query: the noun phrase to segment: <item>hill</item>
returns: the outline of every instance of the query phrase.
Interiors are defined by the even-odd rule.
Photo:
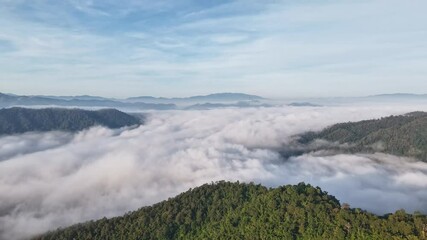
[[[300,137],[299,142],[307,145],[317,139],[323,139],[331,142],[335,142],[341,144],[347,144],[346,149],[353,152],[382,152],[402,156],[414,157],[427,162],[427,113],[423,112],[414,112],[408,114],[397,116],[391,116],[378,119],[355,122],[340,123],[329,127],[319,132],[310,132],[305,134]]]
[[[107,109],[95,111],[91,111],[78,109],[61,109],[57,108],[35,109],[18,108],[0,109],[0,135],[7,134],[16,134],[31,131],[51,131],[53,130],[68,131],[72,132],[82,130],[97,125],[99,125],[111,128],[120,128],[120,127],[136,125],[141,123],[140,119],[114,109]]]
[[[57,230],[34,238],[38,240],[47,239],[61,240],[66,239],[426,239],[427,231],[427,217],[419,214],[406,214],[402,209],[395,213],[380,217],[359,209],[352,209],[346,204],[341,205],[337,199],[318,188],[301,183],[294,186],[289,185],[276,188],[267,188],[260,185],[222,182],[214,184],[207,184],[181,194],[176,197],[160,203],[131,212],[121,217],[92,221]]]

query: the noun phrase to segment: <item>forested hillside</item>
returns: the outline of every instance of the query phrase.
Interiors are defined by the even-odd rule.
[[[348,143],[347,150],[354,152],[369,152],[378,151],[396,155],[414,157],[427,162],[427,113],[423,112],[414,112],[408,114],[397,116],[391,116],[379,119],[356,122],[352,122],[336,124],[319,132],[310,132],[301,136],[299,143],[307,144],[317,139],[323,139],[332,142],[337,142],[341,144]]]
[[[91,111],[78,109],[61,109],[57,108],[37,109],[15,108],[10,108],[8,109],[0,109],[0,135],[9,134],[16,134],[31,131],[50,131],[54,130],[69,131],[78,131],[97,125],[99,125],[111,128],[118,128],[126,126],[130,126],[140,124],[140,119],[114,109],[107,109],[95,111]]]
[[[223,182],[212,184],[207,184],[181,194],[176,197],[122,216],[110,219],[102,219],[72,226],[35,237],[34,239],[53,239],[57,240],[66,239],[426,239],[427,229],[427,217],[419,214],[410,215],[401,210],[395,213],[380,217],[359,209],[353,209],[345,204],[341,205],[337,199],[318,188],[301,183],[294,186],[289,185],[276,188],[267,188],[260,185]]]

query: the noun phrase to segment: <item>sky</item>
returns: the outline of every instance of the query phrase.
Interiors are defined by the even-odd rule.
[[[0,0],[0,92],[20,94],[73,95],[89,94],[110,97],[125,97],[145,95],[172,97],[179,97],[220,92],[241,92],[276,98],[299,97],[356,96],[398,92],[427,93],[427,1],[423,0],[346,0],[304,0],[300,1],[282,0],[245,1],[235,0],[158,0],[154,1],[142,0]]]

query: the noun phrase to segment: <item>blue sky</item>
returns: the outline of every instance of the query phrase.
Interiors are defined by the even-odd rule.
[[[0,91],[19,94],[76,95],[85,94],[118,97],[145,95],[164,96],[185,96],[218,92],[243,92],[273,97],[354,96],[398,92],[427,93],[427,0],[364,0],[352,1],[332,0],[236,1],[214,0],[138,0],[49,0],[0,0]]]

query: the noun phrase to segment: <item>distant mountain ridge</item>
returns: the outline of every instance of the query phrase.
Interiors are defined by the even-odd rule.
[[[230,104],[224,103],[211,103],[209,102],[201,104],[197,104],[191,105],[185,108],[187,110],[205,110],[223,108],[244,108],[265,107],[271,107],[274,105],[260,103],[260,102],[255,100],[253,101],[241,101],[234,103],[228,103]]]
[[[73,132],[82,130],[94,126],[104,126],[110,128],[118,128],[127,126],[138,125],[142,123],[141,119],[138,118],[114,109],[105,109],[96,111],[92,111],[77,109],[61,109],[57,108],[35,109],[18,108],[14,108],[0,109],[0,135],[18,134],[33,131],[41,132],[46,131],[68,131]]]
[[[196,101],[206,101],[210,102],[215,101],[220,102],[239,101],[243,101],[260,100],[264,99],[263,97],[241,93],[214,93],[214,94],[194,96],[188,97],[178,98],[174,98],[156,97],[148,96],[134,97],[128,98],[125,100],[132,101],[154,101],[152,100],[159,101],[169,102]]]
[[[112,98],[108,98],[96,96],[85,95],[69,96],[51,96],[53,95],[43,96],[42,95],[37,97],[43,97],[56,99],[69,100],[101,100],[114,101],[117,99]]]
[[[427,94],[421,94],[403,93],[392,93],[390,94],[380,94],[368,96],[368,98],[397,98],[427,98]]]
[[[322,105],[310,103],[311,102],[291,102],[293,103],[289,103],[288,106],[299,107],[321,107]]]
[[[186,97],[171,97],[173,98],[146,96],[132,97],[124,99],[119,99],[85,95],[71,96],[43,96],[39,95],[29,96],[22,96],[11,94],[0,93],[0,108],[12,107],[16,106],[20,107],[33,106],[31,107],[55,106],[59,107],[102,108],[116,108],[127,111],[130,110],[172,110],[187,109],[199,110],[219,108],[234,107],[283,106],[283,103],[278,100],[264,98],[260,96],[241,93],[218,93]],[[394,93],[396,94],[383,94],[360,97],[350,97],[308,98],[295,100],[289,99],[287,101],[293,101],[287,105],[297,107],[316,107],[340,104],[356,103],[427,103],[427,94]]]
[[[6,94],[0,93],[0,108],[19,106],[49,106],[72,107],[97,107],[120,108],[125,108],[145,110],[170,110],[177,109],[176,103],[187,103],[192,104],[197,103],[201,104],[206,103],[230,102],[253,101],[263,100],[263,98],[259,96],[240,93],[219,93],[201,96],[195,96],[183,98],[170,98],[146,96],[134,97],[123,99],[106,98],[102,97],[85,95],[75,96],[42,96],[38,95],[32,96],[22,96],[11,94]]]
[[[205,95],[195,96],[189,97],[189,99],[200,99],[219,100],[234,100],[232,101],[239,100],[258,100],[265,99],[259,96],[246,94],[240,93],[216,93],[214,94]]]
[[[175,109],[177,105],[171,104],[156,103],[152,103],[134,102],[136,103],[123,102],[116,100],[105,99],[100,97],[93,97],[89,96],[79,97],[65,97],[31,96],[24,96],[12,95],[4,94],[0,93],[0,108],[19,106],[50,106],[73,107],[97,107],[120,108],[126,108],[148,110],[166,110]]]

